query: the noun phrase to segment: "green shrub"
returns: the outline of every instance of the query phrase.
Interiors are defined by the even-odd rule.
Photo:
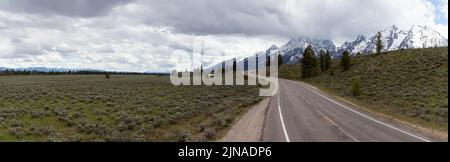
[[[360,79],[358,78],[354,78],[352,79],[351,88],[351,92],[354,97],[361,95],[362,91],[361,88],[362,90],[362,84]]]

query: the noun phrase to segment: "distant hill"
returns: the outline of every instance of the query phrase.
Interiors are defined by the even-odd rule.
[[[9,69],[11,68],[1,67],[0,66],[0,71],[4,71]]]
[[[12,70],[17,71],[27,71],[44,72],[76,72],[81,71],[98,72],[104,72],[103,70],[89,69],[75,69],[57,68],[40,67],[36,67],[18,68],[12,68],[0,67],[0,71]]]
[[[387,52],[380,56],[374,54],[364,55],[352,56],[352,66],[350,71],[343,71],[339,66],[339,60],[335,60],[330,70],[323,72],[317,76],[304,80],[325,90],[343,97],[368,108],[384,113],[415,123],[430,127],[434,122],[440,130],[448,130],[448,48],[409,49]],[[284,65],[280,68],[280,77],[295,80],[301,80],[300,66],[296,64]],[[362,86],[362,94],[354,98],[351,93],[351,84],[353,79],[357,79],[361,80]]]

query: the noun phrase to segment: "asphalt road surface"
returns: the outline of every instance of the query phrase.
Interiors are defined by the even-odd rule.
[[[327,142],[368,142],[373,141],[396,142],[406,141],[417,142],[429,142],[429,139],[416,134],[407,129],[397,125],[378,119],[363,112],[357,111],[351,107],[340,103],[313,89],[298,82],[281,79],[279,79],[280,86],[278,95],[272,97],[264,123],[264,128],[262,134],[262,141],[279,142],[315,142],[320,141]]]

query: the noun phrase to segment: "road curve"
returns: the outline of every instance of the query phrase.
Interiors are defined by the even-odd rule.
[[[272,97],[267,113],[262,134],[262,141],[273,142],[369,142],[373,142],[377,141],[384,142],[427,142],[430,140],[414,133],[405,128],[402,128],[398,125],[394,125],[375,118],[363,112],[356,111],[351,107],[341,104],[331,99],[325,95],[301,83],[289,80],[279,79],[280,86],[278,95]]]

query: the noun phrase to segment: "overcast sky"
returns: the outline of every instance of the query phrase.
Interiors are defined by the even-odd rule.
[[[396,25],[404,29],[414,24],[430,26],[448,38],[448,0],[188,0],[28,0],[0,0],[0,67],[25,67],[38,66],[72,68],[88,68],[127,71],[167,71],[176,63],[168,57],[175,50],[191,51],[193,40],[203,41],[204,49],[219,50],[229,57],[237,57],[251,54],[268,48],[273,44],[282,45],[290,39],[302,36],[321,39],[332,39],[338,46],[345,40],[354,40],[358,34],[372,35],[377,31],[388,26]]]

